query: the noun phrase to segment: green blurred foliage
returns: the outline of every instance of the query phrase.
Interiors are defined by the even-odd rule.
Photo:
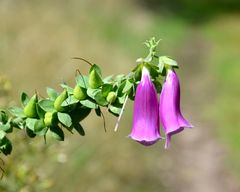
[[[139,1],[145,6],[149,7],[149,8],[157,13],[161,12],[175,15],[179,17],[179,16],[191,22],[201,23],[215,17],[224,13],[231,13],[236,12],[236,13],[240,11],[240,1],[238,0],[193,0],[195,1],[189,0],[170,0],[172,1],[166,0],[137,0]]]
[[[211,55],[209,61],[212,63],[210,69],[209,69],[215,78],[215,92],[214,101],[210,107],[211,115],[216,121],[218,128],[218,132],[220,137],[224,142],[227,146],[229,150],[228,154],[232,160],[228,164],[240,178],[240,152],[239,154],[240,142],[239,138],[240,136],[240,123],[239,119],[240,109],[240,101],[239,97],[240,93],[240,88],[239,84],[240,78],[240,69],[239,65],[240,57],[239,51],[240,45],[240,27],[239,16],[235,15],[231,15],[229,16],[221,17],[216,21],[209,24],[205,26],[204,31],[207,38],[212,45]]]

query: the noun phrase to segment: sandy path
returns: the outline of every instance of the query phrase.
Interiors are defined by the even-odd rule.
[[[176,187],[173,191],[184,192],[239,192],[240,188],[236,178],[232,175],[227,168],[226,161],[226,151],[222,145],[214,137],[214,124],[204,118],[204,112],[207,108],[207,104],[212,102],[210,101],[214,99],[214,94],[211,89],[214,82],[207,70],[204,58],[208,56],[210,48],[205,40],[195,31],[193,31],[188,38],[188,40],[178,53],[179,58],[185,58],[178,63],[183,63],[180,71],[184,73],[184,75],[180,74],[182,84],[182,108],[186,117],[191,120],[191,123],[195,126],[194,130],[186,130],[181,134],[174,138],[174,144],[170,153],[171,165],[171,169],[165,171],[172,173],[167,176],[170,178],[165,179],[168,183],[167,185]]]

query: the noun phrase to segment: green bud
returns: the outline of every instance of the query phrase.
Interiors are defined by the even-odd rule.
[[[56,99],[54,102],[54,107],[57,111],[62,112],[65,110],[65,107],[62,107],[61,105],[66,98],[67,98],[68,94],[67,95],[67,90],[65,89]]]
[[[112,92],[109,92],[106,99],[108,103],[114,103],[117,97],[117,94],[115,92],[111,91]]]
[[[75,98],[79,100],[83,100],[87,97],[85,89],[80,87],[81,86],[76,85],[73,91],[73,94]]]
[[[57,113],[55,112],[46,112],[44,118],[44,122],[47,127],[49,127],[57,124]]]
[[[102,84],[102,80],[100,76],[96,71],[94,68],[93,71],[92,69],[89,75],[89,84],[90,88],[95,89],[101,86]]]
[[[32,118],[36,118],[37,116],[36,104],[38,101],[37,95],[35,93],[24,108],[24,113],[27,117]]]

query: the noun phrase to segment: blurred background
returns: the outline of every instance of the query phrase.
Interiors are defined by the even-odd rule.
[[[98,192],[154,192],[158,191],[167,192],[234,192],[240,191],[240,85],[240,0],[170,0],[123,0],[119,1],[109,0],[71,0],[67,1],[61,0],[44,1],[30,0],[0,0],[0,103],[2,108],[11,105],[19,105],[19,96],[23,90],[31,95],[37,89],[41,95],[46,96],[45,90],[47,86],[61,90],[58,83],[67,82],[73,86],[75,70],[80,69],[82,73],[87,73],[89,66],[82,62],[70,59],[76,56],[84,58],[102,67],[104,76],[114,74],[127,73],[134,68],[136,59],[146,55],[146,50],[142,43],[150,37],[154,36],[162,39],[159,50],[162,55],[170,55],[178,61],[180,68],[178,72],[181,81],[182,113],[196,127],[192,130],[187,129],[173,138],[171,150],[164,150],[164,141],[159,142],[155,145],[147,148],[127,138],[131,130],[133,102],[128,103],[117,134],[113,130],[117,118],[105,113],[107,124],[107,133],[104,132],[102,120],[93,114],[83,122],[86,133],[85,137],[67,134],[65,142],[50,141],[46,146],[42,138],[32,139],[27,139],[24,133],[17,131],[11,135],[14,149],[11,155],[7,158],[3,157],[5,165],[0,162],[6,172],[5,176],[0,182],[0,191],[7,192],[63,191]]]

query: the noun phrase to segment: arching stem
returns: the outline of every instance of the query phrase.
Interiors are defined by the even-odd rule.
[[[79,57],[74,57],[71,59],[76,59],[81,60],[85,62],[91,66],[93,66],[93,64],[87,60],[83,58]]]

